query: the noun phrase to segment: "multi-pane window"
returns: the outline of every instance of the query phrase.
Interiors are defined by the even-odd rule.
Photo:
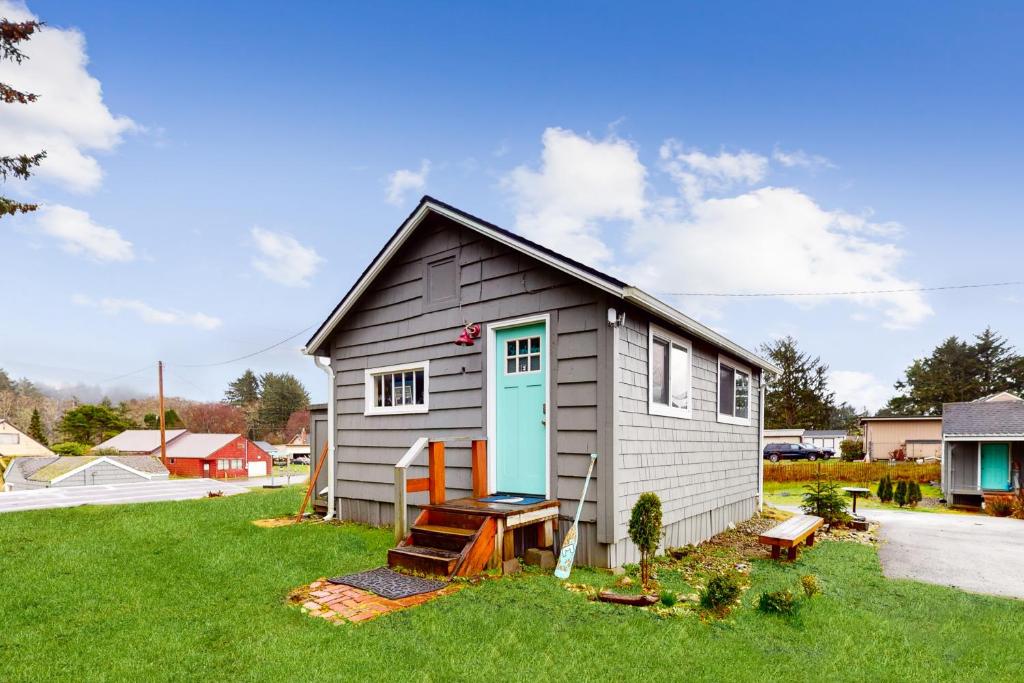
[[[684,339],[652,325],[649,335],[649,410],[651,414],[688,418],[692,417],[692,344]]]
[[[429,395],[428,388],[429,378],[428,362],[366,370],[366,397],[364,414],[370,415],[375,414],[427,412]]]
[[[507,340],[505,347],[505,364],[506,374],[519,374],[533,372],[539,372],[541,368],[541,336],[532,336],[517,339]]]
[[[750,416],[751,384],[751,376],[749,370],[720,357],[719,364],[719,377],[718,406],[719,421],[737,424],[749,424]]]
[[[0,444],[18,444],[20,440],[19,437],[20,435],[16,433],[0,433]]]

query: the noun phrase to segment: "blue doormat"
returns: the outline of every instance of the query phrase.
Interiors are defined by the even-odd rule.
[[[534,497],[515,494],[500,493],[494,495],[483,497],[478,500],[482,502],[501,503],[515,505],[521,505],[525,506],[543,502],[545,499],[541,497]]]

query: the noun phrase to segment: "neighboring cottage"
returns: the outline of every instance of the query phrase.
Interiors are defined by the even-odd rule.
[[[183,430],[166,430],[167,469],[176,476],[195,477],[228,478],[265,476],[270,473],[272,465],[271,455],[241,434],[198,434]],[[116,451],[120,454],[144,454],[160,457],[160,430],[128,430],[96,446],[94,450],[102,452]]]
[[[940,460],[942,450],[942,416],[886,416],[884,417],[864,417],[860,419],[866,456],[870,460],[888,460],[897,456],[902,448],[907,459]]]
[[[286,456],[290,459],[297,457],[310,457],[310,443],[309,434],[304,426],[298,434],[297,434],[285,444],[274,446],[278,453]]]
[[[5,419],[0,418],[0,457],[35,456],[54,456],[53,452],[17,428]]]
[[[420,437],[445,443],[444,465],[430,481],[431,497],[448,501],[444,511],[473,508],[483,515],[511,516],[511,506],[479,501],[482,493],[520,494],[542,502],[516,518],[548,519],[553,501],[559,530],[564,535],[576,510],[592,451],[600,455],[581,515],[579,562],[612,568],[639,558],[626,533],[631,507],[642,492],[657,492],[663,503],[666,546],[699,542],[756,513],[759,503],[761,410],[765,372],[779,372],[774,365],[635,287],[439,201],[425,196],[310,340],[305,349],[328,374],[329,406],[322,428],[317,410],[312,415],[315,444],[323,443],[322,429],[334,454],[326,463],[326,514],[373,524],[392,524],[396,519],[396,465]],[[494,550],[499,560],[547,535],[512,527],[511,517]],[[414,506],[428,508],[425,488],[408,480]],[[414,474],[427,472],[416,460]]]
[[[71,487],[134,483],[168,479],[168,470],[154,457],[137,455],[131,456],[108,455],[104,456],[69,456],[23,457],[15,458],[5,472],[4,491],[17,491],[55,487]]]
[[[942,441],[942,480],[943,494],[953,504],[976,505],[994,496],[1004,496],[1021,488],[1024,465],[1024,401],[1007,391],[972,402],[948,403],[943,406]]]

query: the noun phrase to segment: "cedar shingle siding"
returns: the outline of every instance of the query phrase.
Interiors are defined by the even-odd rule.
[[[702,540],[755,512],[758,475],[758,370],[753,368],[751,427],[720,425],[716,419],[718,350],[693,339],[695,407],[692,420],[647,415],[647,315],[628,308],[625,326],[616,328],[606,324],[608,306],[623,310],[624,304],[586,283],[441,216],[429,214],[341,322],[328,341],[336,378],[336,496],[339,517],[374,524],[392,524],[394,465],[417,438],[486,437],[486,333],[470,348],[452,344],[465,322],[489,323],[543,313],[550,315],[551,356],[548,367],[550,385],[551,492],[561,503],[563,535],[575,511],[592,451],[601,454],[581,517],[578,563],[613,566],[636,559],[631,545],[625,540],[630,507],[642,491],[656,491],[663,499],[669,546]],[[428,413],[363,416],[365,369],[430,360]],[[448,498],[471,495],[469,441],[448,441],[446,481]],[[445,281],[430,288],[444,295],[430,301],[424,292],[431,273]],[[453,256],[458,271],[431,269],[431,264]],[[426,493],[409,494],[413,505],[426,502]],[[426,476],[426,466],[416,466],[408,476]],[[446,296],[453,277],[457,296]]]

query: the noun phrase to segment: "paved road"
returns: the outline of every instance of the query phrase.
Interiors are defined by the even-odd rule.
[[[308,474],[293,474],[289,476],[283,475],[274,475],[274,477],[255,477],[244,479],[234,480],[233,483],[249,488],[260,488],[266,485],[272,484],[282,486],[308,483]]]
[[[1019,568],[1024,567],[1024,521],[980,515],[960,515],[861,508],[860,512],[870,520],[879,522],[881,543],[879,553],[884,575],[890,578],[904,578],[953,587],[972,592],[1024,599],[1024,575]],[[778,506],[798,512],[797,508],[790,506]]]
[[[68,488],[54,488],[0,493],[0,513],[39,509],[69,507],[91,504],[114,504],[181,500],[202,498],[212,491],[222,491],[226,496],[249,492],[247,488],[230,483],[208,479],[183,479],[176,480],[144,482],[128,484],[89,486]]]

